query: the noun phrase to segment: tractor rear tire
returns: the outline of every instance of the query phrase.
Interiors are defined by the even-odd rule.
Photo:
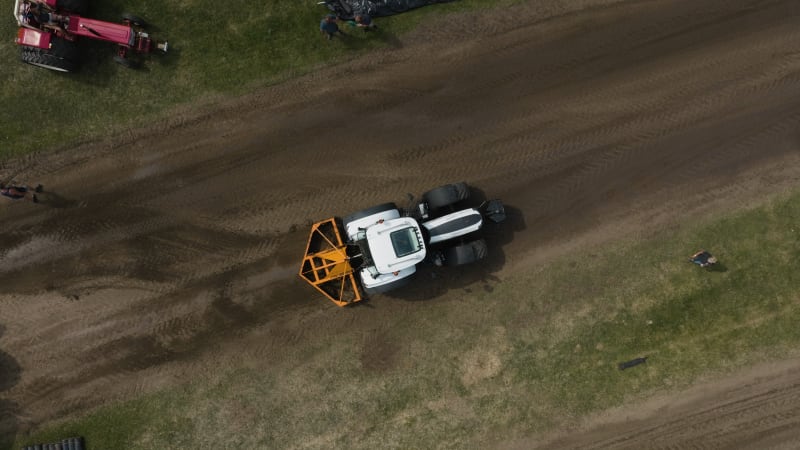
[[[447,185],[434,189],[425,193],[423,197],[431,211],[452,205],[458,202],[469,198],[469,189],[466,183],[461,182]]]
[[[475,241],[474,241],[444,250],[444,264],[448,266],[456,266],[468,264],[485,258],[488,254],[488,248],[485,240],[480,239]]]
[[[64,12],[75,13],[81,15],[85,15],[88,11],[88,0],[56,0],[56,10]]]
[[[376,214],[397,209],[396,203],[389,202],[359,211],[344,217],[343,219],[343,223],[345,227],[350,223],[357,220]]]
[[[73,72],[78,68],[79,51],[75,43],[52,35],[50,49],[42,49],[34,47],[24,46],[21,49],[21,60],[26,63],[41,67],[47,69],[62,72]]]
[[[147,22],[141,18],[135,15],[128,13],[122,13],[122,20],[131,24],[137,27],[144,28],[148,26]]]

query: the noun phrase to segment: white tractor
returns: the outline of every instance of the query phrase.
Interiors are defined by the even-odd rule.
[[[477,207],[456,208],[468,201],[470,192],[466,183],[456,183],[440,187],[424,194],[421,201],[404,213],[393,203],[386,203],[345,216],[341,222],[344,236],[343,240],[335,218],[315,224],[300,275],[338,304],[347,304],[361,299],[354,280],[347,289],[338,289],[340,294],[346,291],[355,291],[353,296],[333,295],[337,290],[322,289],[321,285],[341,278],[344,287],[347,276],[352,279],[355,272],[366,294],[382,293],[405,285],[423,261],[429,261],[437,265],[454,266],[471,263],[485,258],[488,254],[486,242],[479,234],[487,218],[495,223],[505,220],[504,207],[499,200],[486,201]],[[335,236],[331,235],[324,239],[329,245],[320,246],[314,234],[327,235],[332,231]]]

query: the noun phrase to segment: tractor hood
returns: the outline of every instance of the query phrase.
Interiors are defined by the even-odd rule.
[[[134,45],[135,37],[133,30],[129,25],[112,23],[99,20],[85,18],[84,17],[71,17],[68,29],[70,32],[80,36],[108,41],[124,46],[131,47]]]
[[[483,219],[481,214],[477,209],[471,208],[455,212],[423,223],[422,226],[429,232],[430,238],[430,243],[433,244],[456,238],[480,230],[483,224]]]

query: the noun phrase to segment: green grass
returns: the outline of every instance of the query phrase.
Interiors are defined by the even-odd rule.
[[[232,368],[213,379],[198,378],[189,384],[102,408],[88,415],[17,438],[15,445],[78,434],[86,436],[94,448],[240,448],[479,448],[500,439],[519,437],[561,426],[587,414],[660,392],[686,387],[702,375],[725,373],[762,360],[779,359],[795,354],[800,340],[800,219],[799,193],[773,201],[761,208],[719,218],[647,241],[607,245],[567,255],[545,267],[534,267],[483,287],[466,285],[456,297],[411,304],[409,311],[395,320],[382,339],[397,346],[389,368],[383,371],[367,370],[359,359],[365,350],[365,338],[332,331],[319,323],[312,337],[286,350],[292,357],[253,368]],[[704,246],[722,261],[714,270],[704,270],[686,261],[689,254]],[[332,310],[325,322],[348,321],[351,314],[368,315],[371,310],[355,309],[346,311]],[[615,364],[639,356],[649,356],[647,364],[622,372]]]
[[[35,151],[66,147],[125,129],[155,123],[179,106],[212,101],[222,96],[236,96],[328,64],[345,62],[366,50],[385,45],[389,37],[404,33],[431,15],[498,5],[494,0],[466,0],[426,7],[402,15],[377,19],[382,31],[369,35],[351,32],[352,37],[346,41],[327,42],[318,31],[319,20],[328,11],[314,1],[276,0],[261,1],[245,0],[229,5],[210,0],[163,2],[148,0],[114,0],[106,2],[92,2],[90,17],[116,22],[123,12],[133,12],[154,24],[152,35],[170,41],[171,51],[165,55],[151,55],[143,71],[131,71],[113,62],[114,45],[84,39],[85,63],[77,74],[58,74],[22,63],[14,39],[18,29],[9,12],[0,23],[0,77],[3,81],[0,94],[0,160]]]

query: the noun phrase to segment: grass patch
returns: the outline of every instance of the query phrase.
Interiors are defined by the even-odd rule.
[[[191,384],[100,409],[85,417],[17,438],[15,445],[79,434],[84,435],[94,448],[214,448],[222,443],[229,448],[460,448],[489,445],[496,439],[517,437],[554,428],[589,413],[661,391],[685,387],[704,374],[723,373],[762,360],[779,359],[793,353],[800,342],[800,276],[800,192],[764,206],[644,242],[599,247],[566,256],[549,265],[507,277],[489,290],[464,288],[462,298],[421,303],[405,317],[399,317],[383,339],[398,346],[389,368],[383,371],[366,370],[360,358],[365,353],[365,339],[318,327],[316,336],[287,351],[302,356],[277,366],[230,370],[214,383],[200,379]],[[710,249],[722,262],[715,270],[703,270],[685,259],[701,246]],[[623,372],[616,369],[617,362],[647,354],[649,363]],[[329,321],[350,320],[332,311]]]
[[[85,60],[78,74],[58,74],[19,62],[19,48],[14,42],[18,26],[9,16],[0,21],[0,70],[0,124],[0,160],[48,148],[69,146],[90,139],[158,121],[179,105],[212,100],[221,96],[236,96],[328,64],[344,62],[367,50],[386,45],[388,37],[404,33],[434,14],[441,14],[499,5],[493,0],[465,0],[421,8],[401,15],[378,19],[382,31],[368,35],[352,32],[346,42],[327,42],[318,31],[319,20],[328,10],[312,1],[276,0],[263,1],[243,0],[230,7],[211,0],[163,2],[151,0],[114,0],[106,2],[92,2],[89,17],[116,22],[123,12],[135,13],[153,24],[152,35],[170,41],[171,51],[165,55],[152,55],[141,71],[131,71],[113,62],[114,45],[86,40],[81,41]]]

